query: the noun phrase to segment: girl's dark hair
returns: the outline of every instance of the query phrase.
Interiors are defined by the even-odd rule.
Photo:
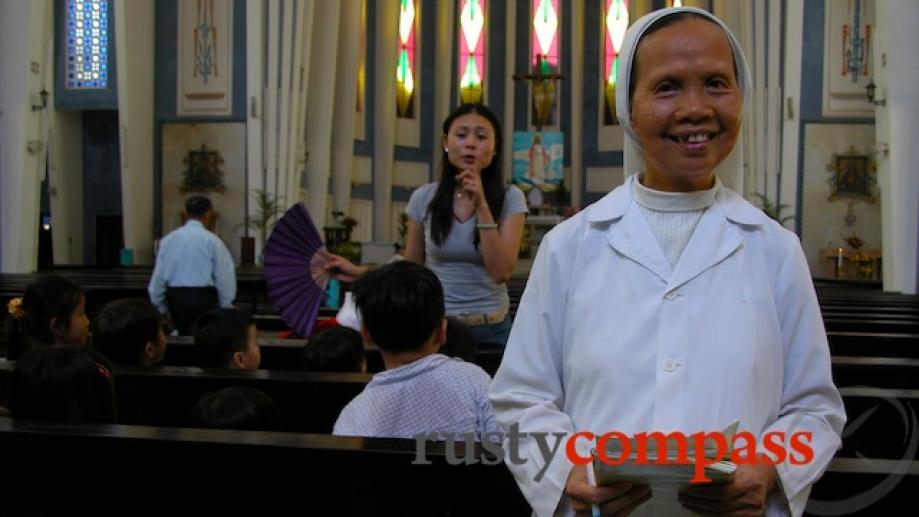
[[[494,220],[498,221],[503,208],[505,192],[502,177],[502,156],[501,125],[494,113],[482,104],[462,104],[451,112],[443,123],[443,135],[447,135],[453,123],[458,117],[472,113],[482,116],[493,126],[495,137],[495,154],[489,166],[481,170],[481,174],[484,193]],[[431,219],[431,237],[438,246],[442,245],[450,231],[453,223],[453,194],[457,185],[455,177],[459,171],[454,165],[449,162],[447,152],[443,151],[441,162],[441,177],[437,188],[428,208]],[[478,232],[475,232],[474,241],[477,248],[479,240]]]
[[[10,407],[13,418],[35,420],[64,422],[115,423],[115,396],[111,365],[102,355],[84,346],[70,345],[59,345],[32,348],[17,363],[12,374],[9,397]]]
[[[363,340],[359,332],[345,326],[335,326],[322,331],[310,339],[301,352],[301,369],[306,371],[325,372],[360,372],[365,359]]]
[[[246,387],[230,387],[214,392],[208,393],[201,397],[192,409],[190,417],[190,426],[202,428],[247,430],[260,431],[281,431],[281,420],[279,408],[269,395],[258,389]]]
[[[637,68],[638,49],[644,39],[650,35],[678,22],[690,19],[697,19],[705,21],[714,25],[723,31],[722,27],[716,22],[708,17],[698,13],[684,11],[663,16],[654,22],[646,29],[637,42],[635,51],[632,58],[632,69],[633,73],[630,75],[629,94],[630,104],[634,88],[636,75],[634,72]],[[736,81],[737,75],[737,68],[736,61],[733,62]],[[733,55],[733,46],[732,48],[732,57]]]
[[[51,346],[55,341],[50,322],[55,318],[63,325],[69,325],[71,316],[84,296],[81,288],[70,280],[57,275],[42,275],[27,285],[22,298],[21,311],[14,315],[9,315],[6,327],[6,334],[8,346],[8,358],[12,360],[18,359],[28,350],[37,346]]]
[[[94,325],[93,346],[116,364],[141,365],[145,346],[148,342],[157,343],[162,323],[160,314],[149,301],[142,299],[120,299],[108,303],[99,314]]]

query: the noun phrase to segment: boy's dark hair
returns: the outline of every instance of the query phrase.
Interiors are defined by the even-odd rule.
[[[241,387],[230,387],[217,391],[208,393],[201,397],[191,410],[190,423],[191,427],[263,431],[281,431],[281,423],[280,412],[275,402],[264,392],[255,388]]]
[[[68,422],[115,423],[115,396],[110,363],[100,354],[84,346],[70,345],[31,348],[17,363],[11,377],[9,398],[10,408],[13,418],[20,419]]]
[[[186,215],[190,218],[199,219],[205,216],[209,211],[213,210],[213,205],[211,201],[208,197],[201,195],[193,195],[185,202],[185,209]]]
[[[477,348],[477,342],[468,325],[454,318],[447,317],[446,342],[441,346],[440,353],[447,356],[460,358],[467,362],[475,363]]]
[[[160,314],[149,301],[141,299],[120,299],[107,304],[99,314],[94,327],[93,346],[115,364],[126,364],[137,365],[141,364],[145,346],[149,342],[157,343],[162,323]]]
[[[359,332],[345,326],[335,326],[322,331],[310,339],[301,352],[301,369],[308,371],[325,372],[360,372],[364,361],[364,351],[363,340]]]
[[[254,318],[246,311],[238,309],[216,309],[200,316],[195,323],[194,342],[202,367],[225,368],[231,366],[233,355],[237,352],[245,352],[247,347],[249,326],[256,324]]]
[[[56,275],[42,275],[27,285],[22,298],[21,309],[15,314],[10,314],[6,325],[7,357],[12,360],[22,357],[27,350],[36,346],[52,346],[55,340],[51,327],[52,319],[57,318],[61,324],[69,326],[71,316],[83,298],[83,291],[78,285],[63,277]]]
[[[398,261],[366,274],[356,281],[353,288],[356,306],[374,343],[384,351],[397,352],[417,350],[427,342],[438,327],[445,314],[443,289],[437,277],[426,267],[406,261]]]

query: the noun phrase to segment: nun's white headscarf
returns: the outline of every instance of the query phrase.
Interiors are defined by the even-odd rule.
[[[624,156],[624,170],[626,176],[644,171],[645,165],[642,146],[631,124],[631,108],[629,94],[635,57],[639,41],[648,29],[657,24],[662,18],[679,13],[695,13],[712,21],[722,29],[731,44],[739,88],[745,105],[748,100],[752,85],[752,79],[744,56],[738,40],[722,21],[706,11],[692,7],[674,7],[651,12],[636,21],[625,34],[620,54],[620,61],[617,77],[616,104],[618,122],[625,129]],[[735,144],[734,148],[724,160],[715,168],[715,173],[729,186],[740,185],[743,173],[742,151],[740,145]]]

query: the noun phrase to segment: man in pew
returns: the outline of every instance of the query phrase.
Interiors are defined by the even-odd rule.
[[[174,328],[182,335],[190,335],[191,326],[199,315],[219,307],[230,308],[236,295],[236,275],[234,262],[225,244],[210,230],[217,217],[209,198],[199,195],[189,197],[185,205],[185,213],[188,219],[185,225],[162,238],[148,289],[151,301],[162,314],[169,314]]]
[[[479,366],[446,357],[438,352],[446,337],[445,307],[442,287],[436,276],[423,266],[402,260],[366,274],[354,284],[355,301],[362,320],[361,333],[365,341],[379,346],[386,370],[375,375],[362,392],[343,409],[333,429],[334,435],[377,437],[410,438],[420,433],[474,434],[478,442],[487,432],[500,432],[487,397],[487,391],[491,378]]]
[[[200,366],[204,368],[220,368],[254,370],[258,369],[261,361],[261,355],[257,337],[257,332],[254,318],[248,312],[238,309],[218,309],[200,316],[195,323],[194,343],[200,359]]]

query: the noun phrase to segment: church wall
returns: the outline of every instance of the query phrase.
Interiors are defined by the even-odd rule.
[[[241,124],[247,120],[246,47],[246,11],[245,0],[232,0],[232,107],[230,115],[179,115],[177,104],[178,5],[176,0],[157,0],[156,5],[155,105],[154,156],[154,236],[161,237],[180,225],[179,213],[188,194],[180,190],[182,175],[187,166],[183,161],[191,150],[200,150],[202,144],[218,151],[224,162],[220,167],[224,175],[224,191],[206,193],[214,202],[219,215],[218,233],[227,245],[238,264],[240,256],[240,237],[244,231],[240,226],[244,221],[246,204],[250,202],[245,183],[246,153],[245,131]]]
[[[850,227],[843,219],[848,213],[848,200],[828,201],[830,190],[828,166],[834,153],[841,153],[853,148],[858,152],[872,156],[874,151],[874,117],[828,116],[824,114],[824,60],[831,50],[825,48],[825,17],[827,12],[825,0],[804,2],[804,24],[802,50],[799,156],[798,161],[796,231],[801,236],[812,274],[816,277],[832,277],[836,270],[827,271],[827,259],[820,257],[820,250],[842,247],[849,248],[842,237],[857,233],[865,242],[866,249],[881,248],[880,201],[872,204],[859,201],[852,203],[856,222]]]

